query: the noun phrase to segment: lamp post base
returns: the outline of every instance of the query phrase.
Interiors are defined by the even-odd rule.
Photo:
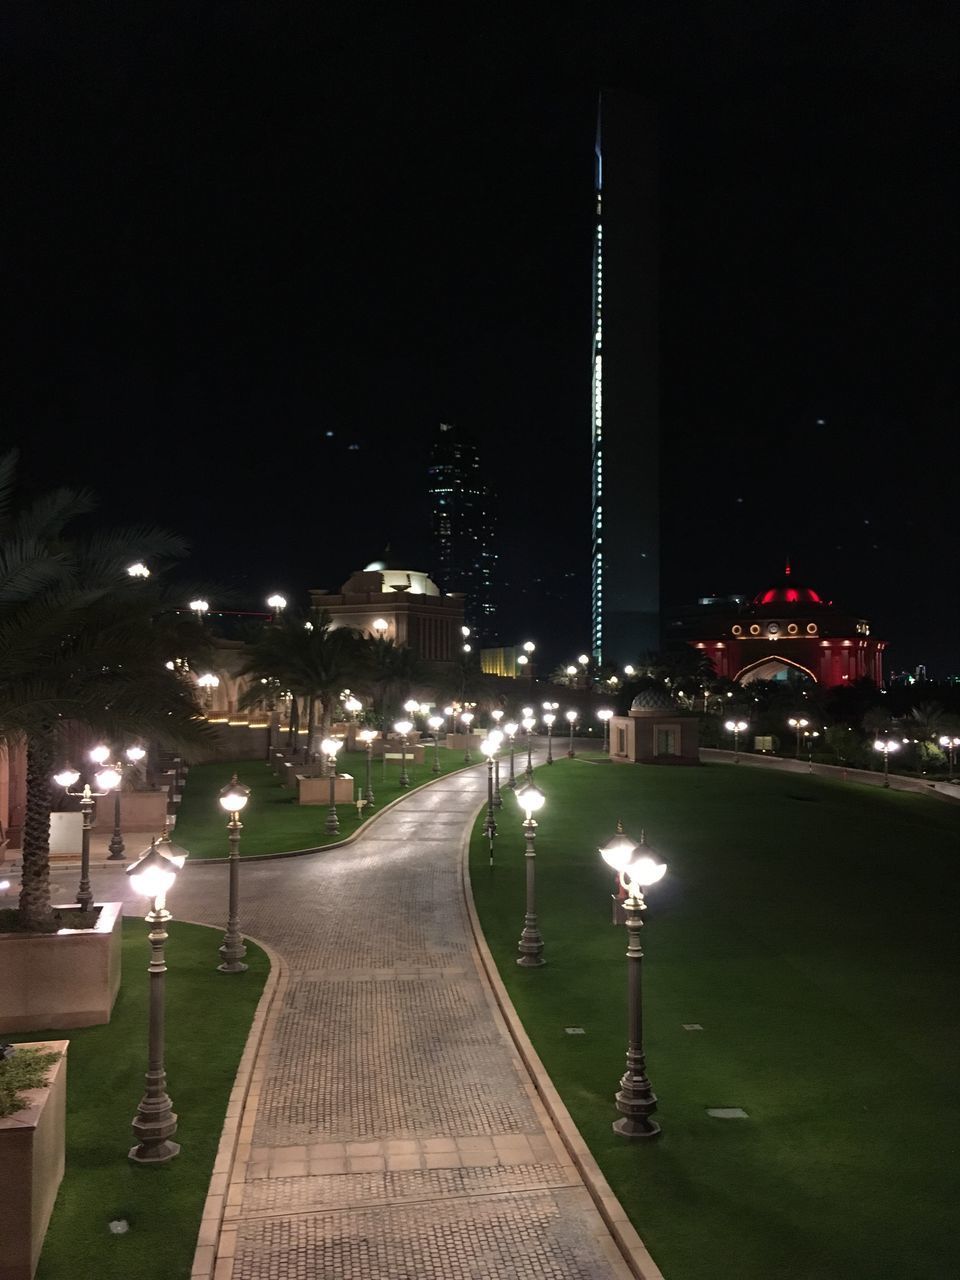
[[[107,860],[116,861],[125,861],[125,844],[121,834],[115,831],[109,843],[109,854]]]
[[[636,1120],[624,1117],[612,1124],[613,1131],[621,1136],[632,1139],[655,1138],[662,1132],[661,1127],[657,1122],[649,1119]]]
[[[518,949],[520,953],[516,960],[517,965],[521,967],[541,967],[546,963],[543,957],[544,943],[538,931],[525,928],[518,943]]]
[[[230,942],[225,941],[219,949],[222,963],[217,966],[218,971],[225,973],[236,973],[246,971],[248,967],[242,960],[246,953],[246,948],[242,943]]]
[[[180,1145],[171,1140],[177,1129],[177,1115],[172,1111],[169,1097],[165,1093],[159,1098],[144,1098],[132,1123],[133,1135],[139,1141],[128,1151],[128,1157],[131,1161],[142,1164],[166,1164],[180,1152]]]
[[[155,1145],[140,1144],[131,1148],[127,1156],[131,1161],[142,1164],[158,1165],[167,1163],[175,1157],[181,1150],[180,1144],[166,1140]]]

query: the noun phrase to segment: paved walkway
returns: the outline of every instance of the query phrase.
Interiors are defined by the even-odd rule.
[[[243,928],[278,951],[287,969],[261,1052],[266,1058],[262,1084],[251,1092],[242,1123],[252,1136],[241,1189],[228,1202],[215,1280],[573,1280],[618,1280],[631,1275],[538,1099],[478,969],[460,878],[463,838],[487,789],[483,768],[456,774],[405,798],[352,846],[316,855],[242,866]],[[198,866],[178,883],[171,908],[182,918],[221,923],[225,870]],[[505,806],[503,829],[514,815]]]

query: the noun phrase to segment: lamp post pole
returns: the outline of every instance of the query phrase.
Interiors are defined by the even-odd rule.
[[[472,763],[472,759],[469,746],[470,727],[474,718],[473,712],[463,712],[460,718],[462,723],[466,726],[465,731],[465,744],[464,763],[468,764]]]
[[[603,754],[609,754],[609,726],[610,720],[613,714],[612,710],[604,708],[596,712],[603,724],[604,733],[603,744]]]
[[[787,722],[790,727],[794,729],[796,741],[795,752],[795,758],[799,760],[800,752],[802,731],[806,728],[809,722],[804,718],[798,718],[790,717]]]
[[[407,773],[406,762],[406,757],[407,737],[414,725],[409,721],[397,721],[394,726],[394,730],[400,735],[401,741],[401,771],[399,779],[399,786],[403,789],[408,788],[410,781]]]
[[[631,1139],[656,1137],[661,1131],[660,1125],[650,1117],[657,1107],[657,1099],[647,1074],[643,1040],[642,969],[643,951],[639,934],[643,926],[642,913],[646,908],[643,893],[644,886],[657,882],[666,871],[665,864],[655,862],[642,837],[638,846],[623,831],[622,823],[618,823],[617,833],[600,851],[605,861],[619,871],[621,884],[627,895],[622,904],[628,939],[626,955],[628,966],[628,1044],[625,1069],[615,1100],[621,1118],[612,1124],[614,1132]]]
[[[342,744],[339,739],[327,738],[322,742],[321,749],[328,762],[329,777],[330,783],[328,812],[325,823],[325,833],[330,834],[338,834],[340,829],[336,805],[336,756]]]
[[[489,864],[493,865],[494,842],[497,834],[497,827],[494,811],[494,759],[497,749],[497,742],[492,737],[488,736],[481,745],[481,750],[487,759],[487,794],[488,798],[487,811],[483,829],[483,834],[488,838],[489,846]]]
[[[552,730],[555,717],[554,713],[546,713],[543,718],[547,726],[548,740],[546,763],[551,766],[554,762],[552,751]]]
[[[515,736],[519,727],[515,722],[508,722],[504,727],[509,743],[509,773],[507,785],[509,789],[516,789],[515,764]]]
[[[879,739],[874,742],[874,748],[882,753],[883,757],[883,786],[889,789],[889,770],[888,766],[889,754],[899,749],[899,743],[892,739]]]
[[[518,944],[517,965],[521,967],[541,967],[545,962],[543,956],[544,944],[539,929],[536,907],[536,860],[535,841],[538,824],[532,814],[544,806],[545,794],[530,781],[517,792],[517,798],[526,813],[523,825],[525,848],[526,894],[524,925]]]
[[[79,798],[82,817],[81,840],[81,871],[76,900],[82,911],[88,911],[94,903],[90,880],[90,848],[92,821],[95,799],[105,797],[119,783],[119,775],[115,769],[107,767],[101,768],[94,778],[99,790],[93,790],[87,782],[79,792],[70,789],[78,782],[80,775],[76,769],[67,768],[54,776],[54,781],[63,788],[67,795]],[[91,754],[92,759],[102,762],[106,757],[100,753],[106,749],[97,748]]]
[[[247,965],[242,962],[246,949],[239,928],[239,846],[242,827],[238,812],[246,805],[250,789],[239,783],[235,774],[231,783],[221,791],[219,799],[222,806],[230,815],[227,826],[230,849],[229,856],[229,892],[227,929],[219,953],[222,961],[217,970],[224,973],[238,973],[247,970]]]
[[[373,741],[376,736],[376,730],[362,729],[358,735],[365,746],[366,755],[365,764],[365,786],[363,794],[363,798],[368,806],[374,802],[374,796],[371,777],[372,761],[372,749]]]
[[[739,739],[740,733],[744,731],[749,727],[746,721],[740,720],[729,720],[725,722],[725,728],[734,734],[735,753],[734,754],[734,762],[738,763],[740,759],[739,752]]]
[[[574,729],[577,719],[577,713],[573,710],[566,712],[566,718],[569,725],[569,744],[567,754],[568,758],[573,758],[576,754],[574,748]]]
[[[432,773],[436,775],[441,773],[441,768],[439,754],[439,735],[444,723],[443,717],[439,715],[434,715],[429,718],[427,722],[433,732],[434,740],[434,762],[432,768]]]
[[[149,1021],[148,1066],[145,1078],[145,1089],[132,1124],[135,1145],[128,1151],[128,1158],[135,1163],[156,1165],[168,1163],[180,1152],[180,1145],[172,1140],[177,1130],[177,1120],[166,1086],[165,1057],[165,943],[168,937],[166,926],[171,917],[165,906],[165,897],[184,859],[169,857],[158,850],[153,842],[146,853],[126,871],[136,889],[151,898],[151,908],[145,918],[150,927],[148,938],[151,954],[149,966]]]

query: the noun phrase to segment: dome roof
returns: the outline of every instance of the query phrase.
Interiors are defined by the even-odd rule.
[[[630,710],[676,710],[675,704],[669,692],[664,687],[652,687],[642,690],[633,700]]]
[[[791,605],[798,606],[823,605],[822,599],[816,591],[809,587],[801,586],[788,582],[769,587],[762,591],[755,597],[753,602],[754,606],[777,605]]]

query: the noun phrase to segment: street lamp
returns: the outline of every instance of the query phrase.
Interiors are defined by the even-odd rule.
[[[807,727],[809,721],[804,718],[794,718],[792,717],[788,719],[788,725],[795,730],[796,742],[795,758],[799,759],[800,751],[800,743],[802,731]]]
[[[97,785],[105,789],[102,794],[112,791],[114,795],[114,828],[109,844],[108,860],[123,861],[125,849],[121,828],[121,806],[122,764],[118,762],[102,770],[97,775]],[[113,753],[110,747],[101,744],[90,751],[90,758],[94,763],[104,766]],[[126,754],[131,763],[143,758],[145,752],[140,748],[131,748]],[[131,757],[130,750],[140,753]]]
[[[325,832],[330,835],[339,833],[339,823],[336,806],[336,757],[342,746],[342,741],[331,737],[324,739],[321,743],[321,750],[328,762],[328,769],[330,782],[328,814],[325,823]]]
[[[166,1090],[165,1055],[165,978],[166,970],[164,946],[168,936],[165,926],[171,918],[164,901],[187,855],[171,856],[157,849],[155,841],[150,846],[139,859],[125,870],[134,891],[149,899],[151,905],[145,919],[151,927],[148,937],[151,950],[149,972],[149,1036],[146,1087],[132,1124],[136,1144],[128,1151],[129,1159],[140,1164],[166,1164],[178,1154],[181,1146],[171,1140],[177,1131],[177,1118]]]
[[[883,776],[884,774],[883,786],[889,788],[889,777],[888,766],[889,754],[900,749],[900,743],[891,738],[887,739],[878,738],[873,744],[875,750],[882,752],[883,756]]]
[[[439,774],[441,770],[439,755],[439,732],[444,723],[443,717],[439,715],[433,715],[426,722],[433,732],[434,738],[434,763],[432,769],[433,774]]]
[[[580,654],[577,660],[582,670],[583,675],[584,687],[588,687],[589,683],[589,671],[590,657],[586,654]]]
[[[143,561],[138,561],[127,566],[127,572],[130,577],[144,579],[150,576],[150,570]]]
[[[245,971],[248,965],[241,963],[246,950],[239,928],[239,845],[242,826],[239,814],[248,802],[251,788],[239,783],[235,773],[230,783],[221,790],[218,797],[220,805],[230,816],[227,826],[230,847],[229,858],[229,892],[228,923],[223,943],[219,949],[221,960],[218,970],[224,973],[237,973]]]
[[[119,775],[115,769],[109,768],[100,771],[93,777],[98,790],[92,790],[87,782],[79,792],[70,789],[78,782],[80,775],[78,771],[68,768],[53,776],[54,781],[64,789],[67,795],[79,798],[82,816],[81,855],[81,873],[76,900],[82,911],[88,911],[93,903],[89,869],[90,851],[90,837],[95,800],[108,794],[119,781]]]
[[[544,963],[543,954],[544,944],[539,930],[536,912],[535,883],[535,839],[538,824],[533,815],[542,809],[546,798],[542,790],[529,780],[515,793],[518,802],[525,814],[523,825],[525,845],[526,887],[526,909],[523,928],[518,945],[518,956],[516,962],[520,967],[541,967]]]
[[[604,729],[603,752],[607,754],[609,746],[609,723],[614,713],[612,709],[606,708],[601,708],[596,713],[598,718],[602,721]]]
[[[282,614],[287,605],[287,600],[282,594],[274,593],[269,596],[266,601],[268,607],[277,614]]]
[[[403,705],[403,709],[411,718],[420,712],[420,704],[416,699],[410,698]]]
[[[451,704],[443,708],[443,715],[449,724],[445,726],[445,734],[451,732],[454,723],[455,709]]]
[[[494,812],[494,759],[499,747],[499,741],[492,735],[488,735],[480,745],[481,752],[487,757],[487,785],[488,801],[486,817],[482,833],[489,839],[489,855],[490,865],[493,866],[493,848],[497,830]]]
[[[204,616],[209,609],[209,604],[205,599],[199,598],[190,602],[189,607],[195,615],[198,622],[202,622]]]
[[[727,720],[724,726],[727,731],[734,734],[735,749],[734,762],[739,762],[739,737],[741,733],[747,730],[749,726],[745,720]]]
[[[957,747],[960,746],[960,737],[955,736],[941,735],[939,738],[939,745],[947,751],[948,756],[949,770],[952,775],[955,764],[955,755]]]
[[[357,736],[364,743],[366,750],[366,765],[365,788],[363,797],[368,805],[374,802],[371,778],[372,744],[377,736],[377,730],[366,728],[361,730]]]
[[[568,758],[573,758],[576,754],[574,748],[574,728],[578,718],[578,714],[576,710],[571,709],[564,713],[569,725],[569,744],[567,754]]]
[[[372,622],[372,629],[378,638],[382,639],[385,635],[388,629],[389,625],[386,619],[379,617]]]
[[[469,765],[472,761],[469,745],[470,727],[474,718],[474,713],[467,711],[460,714],[460,719],[465,728],[465,746],[464,763]]]
[[[503,731],[507,736],[509,743],[509,776],[507,786],[512,789],[516,788],[514,753],[515,751],[515,737],[520,726],[515,722],[511,721],[504,724]]]
[[[355,721],[358,713],[362,710],[363,706],[362,702],[354,696],[350,696],[345,699],[343,704],[345,711],[352,715]]]
[[[528,655],[522,654],[517,657],[517,663],[521,668],[525,668],[529,664],[529,660]]]
[[[571,688],[574,686],[578,672],[578,668],[574,665],[570,664],[565,669],[565,673],[568,679],[568,684]]]
[[[543,722],[547,725],[548,743],[546,762],[549,766],[554,763],[552,751],[552,739],[553,725],[557,716],[551,711],[543,714]]]
[[[500,791],[500,764],[499,749],[502,747],[504,735],[503,731],[497,728],[488,732],[488,738],[496,741],[498,753],[494,757],[494,808],[498,809],[502,808],[502,799]]]
[[[620,1081],[620,1089],[616,1095],[616,1107],[622,1117],[611,1126],[616,1133],[629,1138],[653,1138],[661,1132],[660,1125],[649,1117],[657,1109],[657,1099],[647,1076],[643,1040],[642,993],[642,948],[639,934],[643,926],[641,914],[646,908],[642,889],[661,880],[667,866],[655,860],[643,837],[638,845],[624,833],[622,823],[618,821],[617,832],[599,851],[605,862],[619,873],[619,881],[627,895],[622,904],[628,936],[628,1046],[625,1072]]]
[[[532,779],[532,731],[536,724],[536,719],[529,714],[524,716],[522,723],[526,738],[527,754],[526,776],[528,780]]]
[[[406,788],[410,785],[406,767],[406,755],[407,739],[414,726],[409,720],[401,720],[394,723],[394,731],[401,736],[401,771],[399,781],[399,787]]]
[[[528,657],[529,660],[536,648],[535,642],[529,641],[524,642],[522,646],[524,652]]]
[[[204,706],[209,710],[212,706],[213,696],[213,689],[219,687],[220,681],[217,675],[207,672],[198,677],[197,682],[198,686],[204,690],[203,699]]]
[[[635,674],[635,669],[632,665],[628,664],[623,667],[624,673],[627,677],[633,677]]]

